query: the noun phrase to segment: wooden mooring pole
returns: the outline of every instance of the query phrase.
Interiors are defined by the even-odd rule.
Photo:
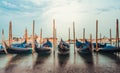
[[[40,30],[40,46],[42,43],[42,27]]]
[[[96,51],[98,51],[98,20],[96,20]]]
[[[101,37],[102,37],[101,33],[100,32],[100,44],[102,39]]]
[[[4,41],[4,29],[2,29],[2,44]]]
[[[35,44],[34,41],[35,43],[34,36],[35,24],[35,20],[33,20],[33,25],[32,38],[32,55],[35,51]]]
[[[76,54],[75,43],[76,43],[75,40],[75,22],[73,22],[73,32],[74,44],[74,54]]]
[[[68,30],[69,31],[68,38],[69,38],[68,41],[70,46],[70,27]]]
[[[110,30],[110,45],[112,45],[112,38],[111,27]]]
[[[119,47],[119,26],[118,19],[116,19],[116,46]]]
[[[28,42],[28,36],[27,27],[25,30],[25,40],[27,44]]]
[[[85,28],[83,28],[83,43],[85,43]]]
[[[92,41],[92,34],[90,34],[90,40],[91,46],[90,47],[92,50],[93,52]]]
[[[57,29],[55,27],[55,33],[54,31],[55,37],[54,41],[55,39],[55,47],[56,49],[57,41]]]
[[[11,46],[12,42],[12,21],[10,21],[9,24],[9,46]]]
[[[53,52],[55,55],[55,19],[53,19]]]

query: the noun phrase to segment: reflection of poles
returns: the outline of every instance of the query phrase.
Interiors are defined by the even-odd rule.
[[[32,54],[35,52],[34,47],[35,49],[34,37],[34,31],[35,25],[35,21],[33,19],[33,27],[32,38]]]
[[[98,20],[96,20],[96,51],[98,51]]]
[[[57,73],[55,72],[56,68],[55,70],[56,66],[56,61],[55,54],[54,52],[53,59],[53,65],[54,73]]]
[[[77,62],[76,58],[77,60],[77,54],[74,54],[74,64],[76,64],[76,60]]]
[[[118,18],[116,21],[116,46],[119,47],[119,29]]]
[[[32,54],[32,58],[31,56],[32,62],[32,68],[34,71],[34,65],[37,60],[36,57],[37,59],[38,55]]]
[[[74,54],[76,54],[75,45],[75,23],[73,21],[73,32],[74,44]]]
[[[6,67],[10,65],[11,61],[13,58],[14,57],[17,55],[14,56],[10,54],[7,55],[8,61],[6,65]]]
[[[111,27],[110,30],[110,45],[112,45],[112,38]]]
[[[10,20],[9,25],[9,46],[11,46],[12,42],[12,22]]]
[[[95,53],[96,55],[96,65],[100,64],[99,63],[99,56],[100,54],[99,53]]]

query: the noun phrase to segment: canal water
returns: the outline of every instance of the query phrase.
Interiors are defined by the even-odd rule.
[[[120,73],[120,55],[118,54],[103,54],[93,53],[91,57],[91,55],[83,55],[77,54],[79,53],[74,54],[74,49],[72,44],[71,46],[70,51],[70,55],[68,56],[58,56],[57,48],[56,47],[56,51],[54,56],[52,52],[51,55],[41,56],[42,55],[37,55],[37,53],[36,53],[32,55],[33,54],[21,55],[15,55],[11,54],[7,55],[0,55],[0,73]]]

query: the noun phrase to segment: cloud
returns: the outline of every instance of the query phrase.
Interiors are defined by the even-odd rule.
[[[20,7],[26,9],[30,9],[30,6],[22,4],[20,4]]]
[[[81,5],[76,1],[73,1],[69,0],[71,1],[65,0],[63,1],[59,0],[55,0],[57,1],[52,1],[50,5],[49,4],[49,8],[46,12],[47,14],[52,13],[66,13],[64,14],[75,13],[81,11],[80,7],[81,9]]]
[[[42,1],[43,0],[25,0],[31,2],[37,5],[40,5]]]
[[[42,13],[42,12],[47,14],[48,12],[48,14],[51,13],[59,13],[57,14],[62,13],[66,13],[64,14],[71,13],[75,13],[80,10],[78,10],[79,6],[79,2],[82,0],[74,0],[76,1],[71,0],[67,1],[69,0],[60,1],[62,0],[54,0],[56,1],[50,0],[25,0],[17,1],[17,2],[13,0],[14,1],[2,1],[3,6],[2,4],[0,8],[4,11],[2,12],[6,12],[6,14],[10,13],[10,15],[13,11],[14,13],[12,14],[17,13],[21,13],[19,12],[25,13],[23,12],[28,13],[26,12],[30,13],[29,12],[32,14],[34,12],[38,12]],[[66,12],[63,11],[64,9],[65,11]],[[69,12],[67,12],[68,9]]]
[[[100,14],[105,12],[109,12],[111,10],[107,8],[96,8],[96,10],[95,10],[97,14]]]
[[[33,3],[32,4],[37,6],[44,5],[46,3],[48,3],[52,0],[24,0],[27,2]]]
[[[100,14],[113,11],[118,10],[119,10],[119,7],[111,6],[110,7],[98,8],[97,7],[94,11],[98,14]]]
[[[16,5],[6,1],[2,1],[2,4],[8,7],[12,8],[16,8],[17,6]]]

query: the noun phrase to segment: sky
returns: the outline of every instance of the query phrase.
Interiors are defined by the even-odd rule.
[[[96,22],[98,19],[99,33],[101,33],[103,38],[103,36],[109,37],[109,30],[111,27],[112,31],[112,37],[115,37],[116,19],[120,20],[120,0],[0,0],[0,30],[2,33],[2,29],[4,29],[5,39],[8,39],[8,34],[9,22],[12,21],[13,32],[13,36],[18,37],[23,37],[25,29],[26,27],[28,30],[28,35],[30,36],[32,33],[32,23],[34,19],[35,21],[35,33],[38,35],[40,35],[40,30],[42,27],[43,31],[43,37],[52,37],[52,26],[53,20],[54,18],[56,22],[57,36],[59,39],[62,38],[65,40],[69,39],[68,38],[68,28],[70,28],[71,34],[71,40],[73,37],[73,22],[75,22],[76,39],[77,38],[82,38],[83,34],[83,28],[87,29],[86,30],[86,38],[89,38],[89,35],[92,34],[93,38],[95,38]],[[1,35],[0,33],[0,37],[1,39]]]

